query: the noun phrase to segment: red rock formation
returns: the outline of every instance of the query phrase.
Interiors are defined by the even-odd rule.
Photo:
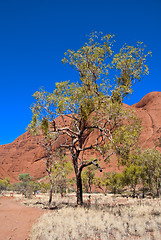
[[[14,182],[18,180],[18,175],[21,173],[28,173],[36,179],[40,178],[46,175],[45,164],[45,160],[43,151],[37,143],[36,137],[31,135],[30,133],[26,132],[15,140],[13,143],[0,146],[0,180],[6,177],[10,177],[11,182]],[[152,92],[143,97],[140,102],[135,104],[130,107],[135,111],[138,117],[141,121],[142,129],[141,135],[139,141],[139,145],[143,148],[154,147],[153,139],[156,139],[161,133],[161,92]],[[111,171],[117,170],[117,164],[114,158],[109,165],[102,164],[103,168],[105,168]],[[87,159],[96,157],[92,151],[89,151],[85,156]],[[92,137],[91,139],[88,141],[92,141]]]
[[[151,92],[145,96],[137,103],[131,106],[131,108],[133,108],[136,113],[138,117],[141,121],[142,129],[141,135],[139,141],[139,145],[143,148],[150,148],[154,147],[154,141],[158,136],[159,138],[159,133],[161,136],[161,92]]]
[[[2,179],[6,177],[10,177],[11,182],[19,181],[18,180],[18,175],[21,173],[30,173],[30,176],[32,176],[36,179],[40,178],[46,174],[45,165],[45,159],[41,157],[43,156],[42,150],[38,144],[37,146],[37,142],[36,137],[32,136],[31,135],[30,133],[26,132],[15,140],[13,143],[0,146],[0,166],[1,164],[0,173],[0,178]]]

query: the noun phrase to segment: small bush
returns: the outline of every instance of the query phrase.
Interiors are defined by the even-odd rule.
[[[10,179],[8,177],[4,178],[6,179],[0,180],[0,193],[2,193],[4,191],[8,190],[8,189],[10,186]]]

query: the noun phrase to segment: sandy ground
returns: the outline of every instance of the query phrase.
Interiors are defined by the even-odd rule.
[[[48,201],[48,194],[40,194],[36,196],[31,199],[27,199],[19,195],[14,194],[14,197],[10,197],[9,192],[2,197],[0,195],[0,240],[28,240],[30,239],[29,235],[32,227],[39,217],[46,212],[50,211],[43,208],[43,202],[45,205]],[[130,205],[136,202],[141,201],[143,202],[151,199],[143,199],[141,200],[137,199],[117,197],[109,194],[110,195],[105,196],[102,194],[92,194],[91,199],[91,203],[95,206],[102,204],[105,204],[111,206],[123,205],[125,204]],[[75,194],[67,194],[69,195],[61,199],[60,194],[55,194],[57,195],[53,195],[53,200],[57,205],[61,207],[65,205],[72,205],[76,202],[76,198]],[[84,193],[84,202],[89,204],[89,195]]]
[[[33,208],[25,206],[15,199],[11,197],[0,197],[0,240],[30,240],[29,236],[30,232],[32,226],[36,221],[44,212],[45,211],[39,208]]]

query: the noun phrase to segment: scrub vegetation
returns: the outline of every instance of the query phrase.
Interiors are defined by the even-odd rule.
[[[80,207],[74,208],[63,208],[50,213],[44,214],[39,220],[33,227],[31,235],[31,240],[57,240],[61,239],[68,240],[85,240],[89,239],[94,240],[94,239],[105,240],[118,239],[116,240],[125,239],[136,239],[157,240],[161,238],[161,209],[160,207],[161,201],[157,199],[155,200],[145,199],[140,202],[139,200],[135,201],[131,204],[109,206],[105,205],[94,205],[90,208],[84,208]]]

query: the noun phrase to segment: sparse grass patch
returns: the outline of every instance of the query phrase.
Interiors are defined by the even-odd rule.
[[[104,208],[99,208],[95,209],[94,206],[88,209],[81,207],[74,208],[68,207],[57,210],[52,211],[51,213],[45,214],[40,218],[38,222],[33,227],[31,235],[31,240],[88,240],[95,240],[132,239],[151,239],[156,240],[161,239],[161,210],[160,206],[161,202],[158,198],[157,200],[143,200],[142,202],[136,201],[131,205],[113,206],[104,206]]]

